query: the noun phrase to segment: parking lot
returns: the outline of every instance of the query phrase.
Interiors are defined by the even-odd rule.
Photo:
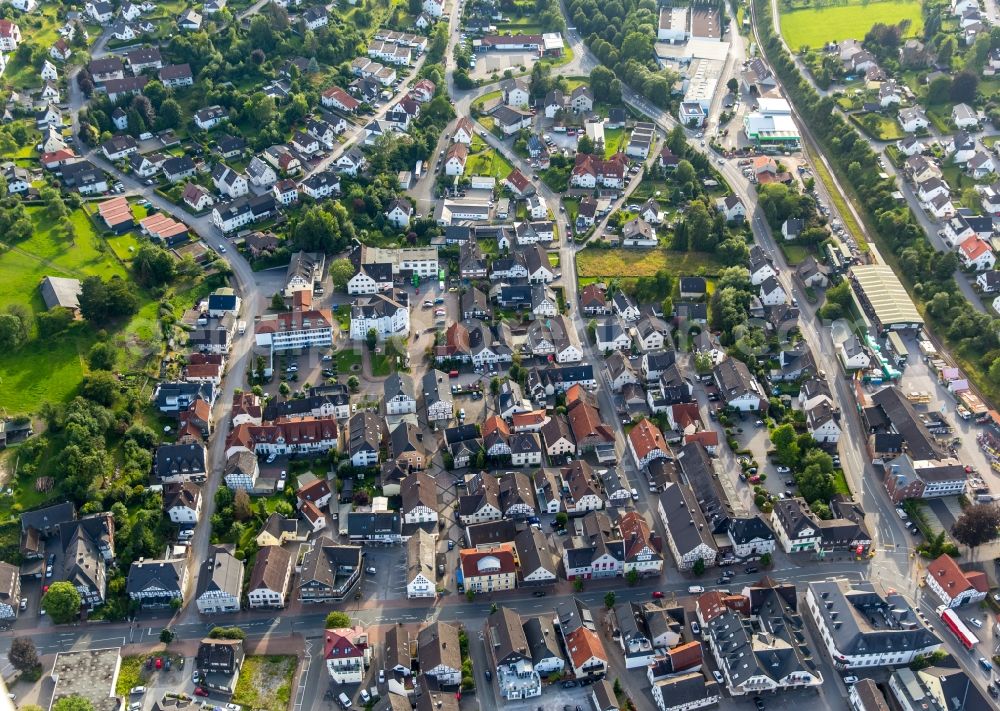
[[[496,51],[475,53],[476,65],[470,72],[470,76],[474,79],[490,79],[493,73],[502,74],[508,69],[516,73],[520,73],[524,71],[530,71],[534,63],[537,59],[537,55],[530,52],[503,52]]]

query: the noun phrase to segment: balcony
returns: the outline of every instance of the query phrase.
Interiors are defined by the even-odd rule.
[[[501,694],[507,699],[516,699],[533,697],[541,694],[541,678],[537,672],[515,673],[502,668],[497,670],[497,683]]]

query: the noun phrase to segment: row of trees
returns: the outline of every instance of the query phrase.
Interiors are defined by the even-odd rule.
[[[929,243],[923,230],[907,207],[899,205],[892,195],[896,188],[892,180],[882,178],[869,167],[877,163],[877,156],[865,140],[843,118],[832,97],[820,97],[802,77],[775,33],[770,8],[764,0],[754,0],[754,16],[764,51],[790,98],[814,137],[823,145],[825,154],[854,190],[867,222],[883,249],[894,253],[899,263],[901,277],[912,286],[911,293],[926,304],[937,298],[937,305],[929,320],[945,337],[950,348],[990,375],[988,381],[973,369],[968,374],[982,385],[1000,384],[1000,365],[991,368],[1000,357],[1000,347],[994,318],[972,308],[955,285],[954,273],[957,264],[954,253],[937,252]]]

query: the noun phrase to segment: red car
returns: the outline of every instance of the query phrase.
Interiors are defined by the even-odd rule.
[[[754,475],[749,478],[750,483],[755,484],[759,483],[760,481],[760,476],[758,475]]]
[[[651,596],[655,599],[662,599],[664,596],[663,592],[659,591],[653,591]]]
[[[159,670],[163,667],[163,662],[162,658],[156,658],[155,663],[155,667],[158,671]]]
[[[207,690],[197,685],[194,690],[194,695],[204,697],[210,696]]]

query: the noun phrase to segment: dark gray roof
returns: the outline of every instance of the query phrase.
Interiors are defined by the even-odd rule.
[[[226,548],[219,546],[209,547],[208,556],[202,566],[198,579],[196,598],[207,592],[214,591],[228,593],[239,599],[242,593],[243,571],[243,561],[239,560]]]
[[[557,568],[545,534],[540,530],[530,527],[519,532],[514,538],[514,543],[522,575],[529,575],[540,568],[543,568],[554,575],[557,575]]]
[[[131,564],[127,577],[126,592],[131,596],[152,589],[161,589],[165,591],[175,591],[181,595],[180,583],[186,562],[182,559],[174,560],[151,560],[140,562],[136,561]]]
[[[330,588],[334,589],[338,570],[343,569],[355,570],[361,566],[362,560],[362,550],[360,546],[335,545],[329,537],[322,537],[316,540],[304,556],[299,581],[300,586],[312,582],[317,582]]]
[[[684,445],[678,453],[676,461],[695,495],[698,504],[713,533],[723,533],[728,527],[733,511],[728,499],[722,490],[710,457],[704,446],[696,441]]]
[[[30,527],[40,531],[47,529],[52,529],[62,523],[74,520],[76,516],[75,505],[71,502],[65,502],[39,509],[22,513],[20,518],[22,531],[27,531]]]
[[[668,518],[665,522],[668,532],[681,554],[685,554],[703,544],[714,549],[715,544],[711,529],[697,504],[694,492],[684,483],[668,483],[659,497],[660,505]]]
[[[373,412],[365,410],[357,413],[350,418],[349,425],[349,433],[348,452],[352,455],[362,452],[369,451],[378,452],[382,439],[384,422]]]
[[[165,444],[158,447],[156,453],[155,471],[158,476],[162,478],[174,475],[198,475],[207,473],[205,458],[205,447],[201,444]]]
[[[472,524],[466,526],[466,536],[469,546],[474,547],[486,544],[508,542],[517,538],[517,527],[515,521],[511,519],[502,519],[494,521]]]
[[[833,582],[819,581],[806,584],[816,601],[816,606],[838,652],[847,656],[912,652],[940,644],[935,634],[924,626],[906,600],[896,592],[880,595],[872,582]]]
[[[731,537],[736,544],[745,544],[757,539],[766,540],[774,540],[774,534],[759,515],[748,518],[735,518],[730,521],[729,532]]]
[[[877,392],[872,395],[872,402],[882,410],[894,430],[904,437],[909,452],[914,459],[920,460],[940,458],[941,454],[926,426],[921,421],[918,414],[900,390],[895,387],[887,387]]]
[[[348,533],[350,537],[359,537],[366,538],[380,536],[398,536],[401,532],[401,518],[398,512],[391,511],[383,512],[352,512],[348,514]]]
[[[535,616],[523,620],[523,626],[533,662],[537,663],[549,658],[562,656],[560,647],[552,620],[551,615]]]

